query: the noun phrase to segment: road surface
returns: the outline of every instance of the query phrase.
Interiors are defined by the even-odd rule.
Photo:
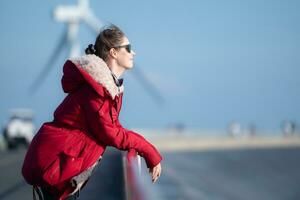
[[[150,184],[149,190],[153,191],[166,200],[266,200],[296,200],[300,199],[300,147],[294,146],[275,146],[277,147],[259,148],[210,149],[175,151],[167,151],[163,152],[163,173],[157,184]],[[121,161],[121,154],[110,149],[104,157],[100,164],[97,168],[90,181],[81,193],[80,199],[92,199],[118,200],[123,199],[124,192],[122,162]],[[24,182],[20,173],[25,151],[21,149],[13,151],[4,151],[0,152],[0,200],[28,200],[32,199],[32,194],[31,187]],[[150,178],[146,177],[150,181]]]

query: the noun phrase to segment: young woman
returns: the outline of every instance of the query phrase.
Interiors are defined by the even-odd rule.
[[[133,60],[135,53],[131,50],[131,46],[128,39],[124,34],[117,26],[112,25],[102,30],[96,40],[95,45],[89,45],[84,56],[78,58],[67,60],[63,69],[62,85],[64,92],[69,93],[54,112],[54,120],[51,122],[44,123],[32,141],[24,160],[22,171],[23,176],[28,183],[34,186],[34,190],[39,194],[43,194],[44,199],[76,199],[76,194],[87,181],[92,172],[93,168],[98,164],[105,150],[106,146],[112,146],[122,150],[127,150],[134,149],[144,158],[152,176],[152,181],[155,182],[161,173],[161,156],[155,147],[138,134],[122,127],[118,118],[122,102],[123,90],[122,79],[118,79],[124,72],[124,71],[133,67]]]

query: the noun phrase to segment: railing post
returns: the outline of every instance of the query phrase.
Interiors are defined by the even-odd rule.
[[[157,196],[158,192],[153,192],[153,188],[151,188],[150,181],[148,182],[146,181],[145,176],[146,174],[142,173],[141,158],[141,156],[137,155],[136,151],[132,149],[128,151],[127,155],[123,155],[123,167],[125,186],[125,190],[126,200],[151,200],[149,199],[161,200],[161,198]]]

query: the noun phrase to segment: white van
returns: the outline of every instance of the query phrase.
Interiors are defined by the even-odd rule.
[[[8,121],[4,127],[4,132],[3,134],[7,144],[7,147],[10,149],[18,147],[19,145],[23,145],[28,146],[33,138],[35,129],[33,122],[33,114],[32,110],[28,109],[15,109],[10,111],[10,117]]]

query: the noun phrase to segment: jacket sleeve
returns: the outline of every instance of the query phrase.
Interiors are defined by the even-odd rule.
[[[118,118],[114,119],[111,113],[111,108],[109,105],[109,100],[105,99],[101,97],[95,97],[90,99],[84,106],[84,108],[88,126],[94,137],[101,143],[105,145],[116,147],[117,149],[124,150],[135,149],[145,160],[148,168],[152,168],[158,164],[162,160],[161,156],[155,147],[142,136],[132,131],[126,129],[122,127],[118,120]]]

